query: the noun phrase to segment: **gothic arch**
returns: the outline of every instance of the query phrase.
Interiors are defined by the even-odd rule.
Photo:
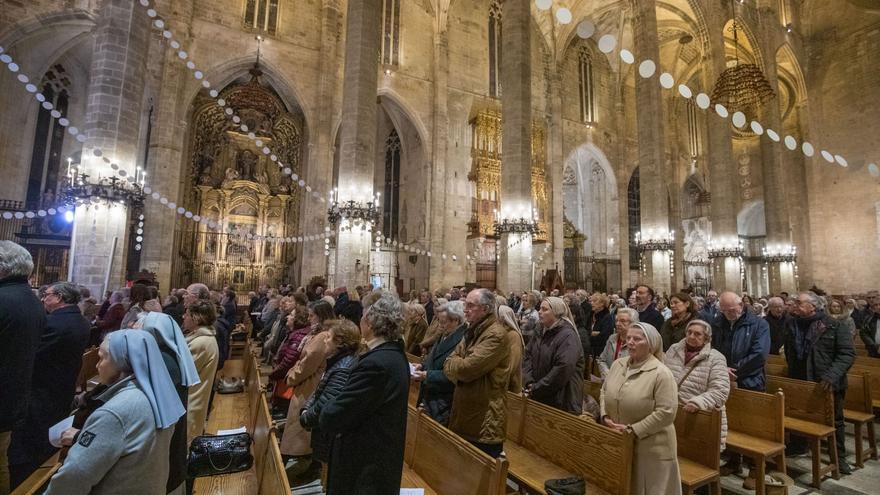
[[[766,232],[764,216],[764,204],[763,200],[758,200],[745,204],[737,215],[737,232],[739,236],[756,237],[766,236]]]
[[[586,235],[585,248],[586,252],[598,255],[610,255],[615,252],[612,246],[619,241],[619,199],[617,183],[613,169],[604,153],[592,143],[584,143],[571,152],[563,165],[563,194],[565,198],[564,204],[575,205],[573,209],[566,210],[565,215],[578,231]]]

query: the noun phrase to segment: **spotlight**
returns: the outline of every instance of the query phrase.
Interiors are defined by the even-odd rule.
[[[74,212],[69,210],[64,213],[64,220],[68,223],[72,223],[74,220]]]

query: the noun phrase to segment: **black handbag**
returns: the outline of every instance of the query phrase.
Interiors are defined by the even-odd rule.
[[[237,433],[228,435],[204,435],[194,438],[190,447],[187,465],[188,476],[192,478],[227,474],[249,470],[254,462],[250,447],[253,441],[249,433]]]
[[[586,491],[586,485],[584,480],[579,477],[569,477],[571,478],[557,479],[553,479],[545,481],[545,489],[548,495],[585,495]]]

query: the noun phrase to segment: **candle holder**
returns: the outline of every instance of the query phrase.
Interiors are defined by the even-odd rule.
[[[522,217],[519,218],[511,219],[506,218],[500,221],[496,220],[493,225],[495,235],[499,237],[504,234],[528,234],[534,237],[543,233],[543,231],[536,220],[533,220]]]
[[[335,226],[339,224],[341,228],[353,229],[362,225],[368,230],[372,230],[373,226],[378,226],[380,218],[380,213],[378,195],[371,201],[364,203],[353,200],[343,201],[338,201],[334,193],[327,215],[329,223]]]
[[[641,232],[637,232],[635,236],[639,250],[643,252],[650,251],[673,251],[675,243],[675,235],[674,231],[663,233],[659,233],[655,236],[653,232],[649,231],[648,233],[648,237],[644,237]]]
[[[762,258],[765,263],[797,263],[797,258],[796,247],[791,245],[787,245],[785,246],[777,246],[769,248],[766,247],[762,249]]]
[[[711,241],[708,250],[708,255],[710,259],[725,258],[742,258],[745,254],[745,252],[742,240],[739,239],[735,240],[717,242]]]
[[[130,207],[143,207],[144,201],[144,195],[143,186],[132,177],[130,181],[126,181],[114,176],[93,181],[89,175],[76,171],[72,171],[69,176],[69,183],[64,186],[60,193],[61,204],[72,206],[89,203],[123,204]]]

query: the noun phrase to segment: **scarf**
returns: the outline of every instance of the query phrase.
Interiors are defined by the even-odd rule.
[[[818,311],[810,317],[795,317],[795,346],[797,358],[802,361],[811,351],[813,345],[824,332],[827,328],[823,320],[825,315],[824,311]]]
[[[703,348],[696,348],[692,347],[685,342],[685,360],[684,362],[686,366],[692,359],[700,354]]]
[[[188,387],[200,383],[198,373],[186,340],[180,328],[170,315],[157,312],[149,312],[143,320],[142,329],[153,335],[157,342],[167,347],[176,355],[181,374],[181,381],[183,386]]]
[[[122,371],[132,373],[139,388],[147,398],[153,411],[157,429],[164,429],[174,425],[180,417],[186,413],[168,372],[155,338],[145,332],[136,330],[120,330],[109,334],[108,351],[111,359]]]

